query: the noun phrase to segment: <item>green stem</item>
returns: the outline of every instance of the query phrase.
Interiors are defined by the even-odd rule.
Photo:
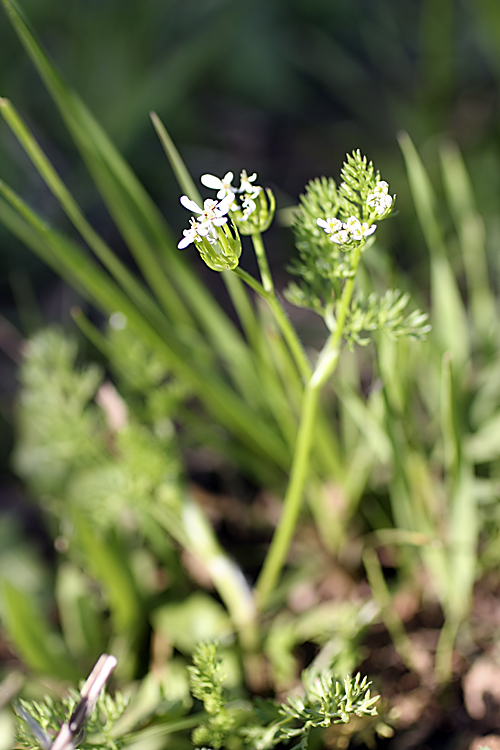
[[[309,469],[310,452],[313,439],[320,393],[324,385],[334,372],[338,362],[345,323],[353,292],[355,272],[358,268],[361,251],[360,247],[353,252],[352,266],[354,274],[345,284],[339,304],[335,329],[326,342],[320,354],[316,367],[305,388],[298,431],[288,487],[285,495],[282,514],[255,587],[256,602],[258,609],[263,610],[276,585],[287,556],[296,528]]]
[[[263,286],[266,292],[270,293],[274,293],[274,285],[269,266],[261,233],[257,231],[257,233],[252,234],[252,240],[258,264]]]
[[[450,682],[452,678],[452,670],[453,650],[458,631],[459,623],[455,618],[447,618],[442,628],[440,633],[436,650],[435,665],[435,673],[437,682],[441,684]]]

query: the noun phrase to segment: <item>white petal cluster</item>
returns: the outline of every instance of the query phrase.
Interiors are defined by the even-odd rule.
[[[371,194],[368,195],[366,202],[372,213],[378,216],[382,216],[384,214],[391,208],[393,201],[393,197],[388,194],[389,186],[387,182],[383,181],[379,181]]]
[[[350,216],[344,223],[335,218],[321,219],[317,219],[317,223],[328,234],[331,241],[337,244],[345,245],[354,242],[358,242],[369,236],[375,232],[376,228],[375,224],[370,225],[366,222],[361,222],[356,216]]]
[[[256,202],[250,197],[246,197],[242,202],[243,213],[242,216],[242,221],[246,221],[250,215],[256,210],[257,206]]]
[[[184,195],[180,199],[181,204],[187,209],[198,215],[196,219],[192,217],[190,221],[190,229],[183,231],[184,237],[178,244],[178,249],[183,249],[193,242],[200,241],[202,237],[206,237],[210,243],[215,243],[217,240],[217,232],[216,227],[221,226],[227,222],[227,214],[234,200],[234,193],[230,192],[219,202],[209,199],[205,200],[202,208],[194,201]]]
[[[262,188],[259,186],[251,184],[257,179],[257,174],[255,173],[248,177],[246,170],[242,170],[240,174],[240,186],[238,192],[247,194],[252,199],[258,195]]]
[[[190,228],[182,231],[184,236],[182,240],[177,245],[178,249],[185,249],[188,245],[197,241],[201,241],[201,236],[198,231],[198,225],[195,219],[191,216],[190,223]]]

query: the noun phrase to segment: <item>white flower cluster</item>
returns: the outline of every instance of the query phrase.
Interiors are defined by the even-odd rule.
[[[248,198],[252,199],[256,197],[263,188],[252,184],[257,178],[257,174],[255,173],[248,177],[246,170],[242,170],[240,174],[240,188],[233,187],[232,182],[235,175],[231,172],[226,173],[222,179],[212,174],[205,174],[201,176],[200,180],[203,185],[211,189],[218,190],[217,197],[221,199],[225,198],[230,193],[244,193]]]
[[[393,201],[393,197],[388,194],[389,186],[387,182],[383,181],[378,181],[372,193],[368,195],[366,203],[371,210],[372,213],[378,216],[382,216],[384,214],[391,208]]]
[[[275,203],[272,193],[254,184],[258,174],[248,175],[245,169],[240,172],[240,188],[233,187],[234,173],[228,172],[221,178],[211,174],[203,174],[200,181],[204,186],[217,191],[217,200],[207,199],[201,208],[197,203],[186,196],[180,197],[181,204],[198,216],[190,218],[190,228],[183,231],[184,236],[178,244],[178,249],[183,249],[193,242],[200,252],[204,246],[204,252],[212,252],[218,242],[224,245],[235,240],[227,219],[231,217],[239,243],[239,234],[252,234],[267,229],[274,215]]]
[[[201,209],[196,202],[184,195],[180,199],[181,204],[187,209],[194,213],[198,214],[197,218],[191,217],[190,222],[190,229],[183,231],[184,236],[177,246],[180,250],[186,248],[189,244],[201,241],[204,236],[212,244],[218,241],[218,236],[216,228],[227,223],[227,215],[234,200],[234,194],[229,190],[219,202],[209,199],[205,200]]]
[[[376,228],[375,224],[370,225],[366,222],[360,222],[358,218],[354,216],[350,216],[344,223],[335,218],[321,219],[317,219],[317,223],[328,234],[331,241],[337,244],[345,245],[354,242],[358,242],[369,236],[375,232]]]

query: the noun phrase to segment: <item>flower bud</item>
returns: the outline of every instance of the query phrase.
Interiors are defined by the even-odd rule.
[[[245,193],[240,206],[235,202],[230,209],[233,220],[236,223],[241,234],[246,235],[250,235],[266,231],[269,227],[274,217],[276,205],[274,194],[269,188],[260,188],[256,191],[256,187],[251,194]]]

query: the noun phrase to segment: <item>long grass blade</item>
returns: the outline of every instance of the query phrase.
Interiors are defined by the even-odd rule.
[[[158,330],[151,324],[112,280],[70,239],[52,229],[39,217],[13,192],[4,183],[0,182],[0,195],[10,202],[32,231],[24,231],[24,239],[36,235],[36,241],[31,246],[34,251],[42,250],[42,257],[49,262],[55,257],[55,265],[61,269],[63,275],[71,284],[76,279],[77,286],[107,314],[116,311],[123,312],[132,327],[145,341],[162,355],[178,376],[186,379],[210,413],[219,421],[232,431],[248,446],[267,460],[271,458],[277,465],[286,470],[289,465],[290,456],[288,448],[274,431],[218,377],[213,371],[204,369],[202,359],[193,365],[191,361],[191,352],[174,337],[169,327],[165,326]]]
[[[485,246],[485,230],[483,220],[476,208],[470,179],[458,147],[454,142],[445,141],[441,147],[440,154],[443,177],[447,198],[461,247],[471,314],[475,327],[482,335],[491,335],[496,328],[495,324],[497,319],[495,304],[488,277],[488,270]]]
[[[457,365],[462,365],[468,360],[470,348],[467,317],[457,284],[448,259],[446,246],[437,215],[437,203],[430,181],[423,164],[408,134],[402,133],[398,138],[405,161],[411,190],[417,214],[430,255],[431,270],[432,326],[441,346],[450,351]]]
[[[237,330],[202,284],[186,266],[177,250],[162,216],[127,164],[76,94],[68,87],[46,57],[11,0],[1,0],[20,39],[38,70],[58,108],[116,223],[122,233],[146,279],[167,312],[177,323],[191,325],[191,309],[201,327],[206,330],[214,345],[230,365],[230,371],[233,377],[239,363],[239,377],[244,378],[249,358],[244,356],[245,348]],[[164,269],[164,263],[168,265],[168,276]]]

